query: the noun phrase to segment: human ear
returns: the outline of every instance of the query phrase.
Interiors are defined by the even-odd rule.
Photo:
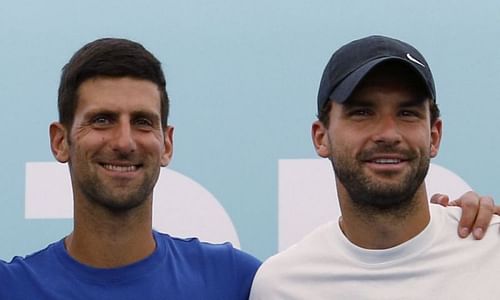
[[[167,126],[163,133],[164,143],[164,150],[163,154],[161,158],[161,165],[162,167],[166,167],[169,163],[172,158],[173,154],[173,137],[174,127],[170,126]]]
[[[62,163],[68,162],[69,158],[69,147],[68,134],[65,126],[58,122],[53,122],[49,128],[50,144],[52,153],[56,160]]]
[[[433,158],[437,156],[440,145],[440,143],[442,136],[442,121],[441,119],[437,119],[431,127],[431,137],[430,154],[431,158]]]
[[[327,129],[324,125],[323,123],[318,120],[314,122],[313,122],[311,130],[312,139],[316,152],[320,157],[327,158],[330,156],[330,144],[329,142]]]

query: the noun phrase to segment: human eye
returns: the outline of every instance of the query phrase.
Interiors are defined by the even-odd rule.
[[[348,116],[356,119],[365,118],[369,117],[373,115],[373,111],[371,109],[367,108],[351,108],[347,113]]]
[[[110,116],[106,115],[99,114],[91,118],[91,124],[94,126],[99,127],[103,127],[107,126],[111,124],[113,120],[112,119]]]
[[[370,115],[370,111],[367,109],[357,109],[352,112],[353,115],[357,115],[362,116]]]
[[[422,113],[419,110],[415,109],[402,109],[399,114],[403,119],[412,120],[416,120],[421,118],[422,117]]]
[[[148,118],[146,117],[139,117],[134,120],[134,125],[142,129],[149,129],[154,127],[154,122]]]
[[[417,114],[414,111],[408,110],[402,110],[400,113],[400,115],[405,116],[409,116],[407,117],[414,116]]]

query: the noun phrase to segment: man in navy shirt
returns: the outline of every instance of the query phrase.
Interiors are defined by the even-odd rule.
[[[168,125],[169,104],[164,75],[159,61],[140,44],[128,40],[108,38],[93,41],[77,51],[63,70],[58,94],[59,121],[50,125],[51,150],[60,163],[69,163],[74,201],[74,229],[68,236],[42,250],[24,258],[16,257],[9,263],[0,263],[0,299],[218,299],[247,299],[254,275],[260,264],[259,260],[226,244],[211,244],[192,239],[179,239],[152,230],[152,212],[153,190],[161,169],[169,164],[173,150],[173,127]]]

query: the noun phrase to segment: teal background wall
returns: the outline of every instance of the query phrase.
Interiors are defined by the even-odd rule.
[[[1,161],[0,184],[0,259],[9,260],[14,255],[24,255],[62,237],[71,230],[71,220],[24,220],[25,163],[29,161],[53,161],[48,142],[48,124],[57,118],[56,101],[60,70],[74,52],[84,44],[97,38],[109,36],[129,38],[140,42],[162,61],[167,77],[167,88],[172,101],[171,122],[175,127],[175,154],[171,168],[194,179],[215,195],[232,218],[239,235],[242,248],[263,259],[275,253],[277,248],[277,176],[278,159],[316,157],[310,142],[310,125],[315,116],[315,99],[321,73],[333,50],[350,40],[371,34],[383,34],[402,39],[416,46],[426,57],[434,73],[444,124],[444,137],[440,156],[434,161],[460,175],[478,192],[500,198],[498,171],[500,167],[500,139],[497,134],[500,127],[500,38],[500,2],[494,1],[327,1],[262,0],[246,1],[173,1],[169,0],[121,1],[10,1],[2,0],[0,7],[0,114]]]

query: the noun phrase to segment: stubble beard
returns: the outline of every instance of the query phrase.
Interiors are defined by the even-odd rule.
[[[151,198],[153,190],[154,182],[145,179],[137,188],[132,189],[128,186],[116,187],[109,187],[100,180],[95,177],[81,182],[81,187],[84,194],[89,201],[100,206],[105,208],[112,213],[116,214],[128,212],[144,204],[147,200]]]
[[[369,156],[371,152],[380,153],[403,153],[407,157],[411,158],[409,168],[397,183],[386,183],[368,174],[363,170],[361,161],[358,157],[354,159],[345,155],[338,153],[330,157],[336,177],[345,188],[355,208],[365,216],[376,215],[390,215],[398,217],[404,217],[411,213],[415,205],[415,196],[418,189],[423,182],[428,172],[430,161],[430,157],[427,153],[419,158],[413,151],[408,150],[404,151],[392,149],[392,146],[382,146],[383,149],[371,149],[357,156]]]
[[[89,202],[101,207],[113,214],[121,214],[129,212],[139,207],[152,198],[153,189],[159,176],[159,170],[155,171],[151,170],[146,170],[141,182],[137,183],[118,183],[109,178],[102,178],[95,172],[89,174],[81,179],[77,184],[82,193]]]

